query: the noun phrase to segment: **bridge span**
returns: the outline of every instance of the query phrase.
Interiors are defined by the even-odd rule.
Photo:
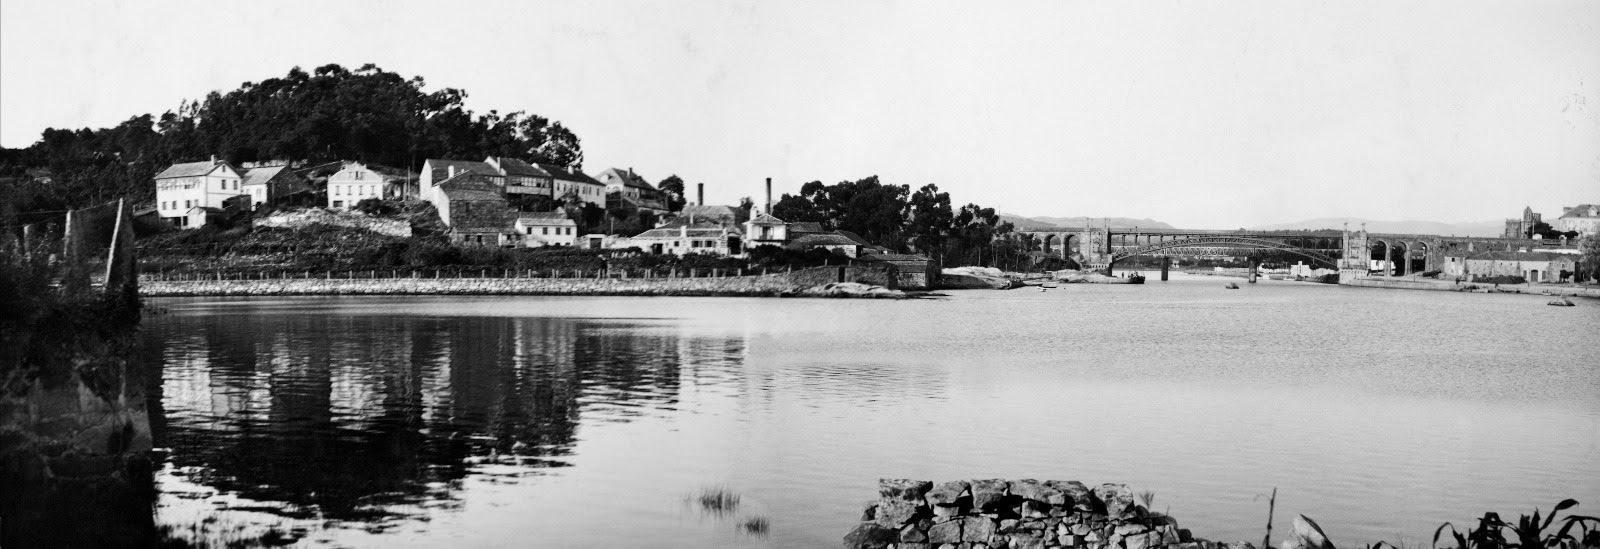
[[[1084,269],[1110,272],[1117,263],[1138,256],[1173,257],[1215,256],[1254,257],[1269,253],[1301,258],[1314,267],[1358,272],[1362,277],[1374,270],[1385,276],[1401,276],[1442,269],[1446,256],[1458,257],[1485,251],[1551,250],[1572,246],[1569,242],[1491,237],[1466,237],[1419,234],[1368,233],[1365,229],[1274,231],[1086,227],[1079,229],[1021,230],[1016,233],[1032,237],[1037,251],[1074,261]]]

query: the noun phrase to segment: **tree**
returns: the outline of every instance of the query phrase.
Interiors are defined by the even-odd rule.
[[[1600,281],[1600,234],[1591,234],[1584,238],[1581,245],[1581,253],[1579,263],[1580,280]]]
[[[664,205],[668,211],[677,212],[682,210],[687,201],[685,194],[685,185],[683,180],[675,174],[673,174],[662,180],[656,185],[658,190],[661,192],[664,198]]]
[[[954,224],[956,219],[952,211],[949,193],[939,192],[937,185],[927,184],[911,195],[908,206],[909,218],[905,230],[909,242],[918,252],[928,254],[941,263],[945,252],[947,238],[956,228]]]

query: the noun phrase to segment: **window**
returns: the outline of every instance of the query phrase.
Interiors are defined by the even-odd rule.
[[[356,180],[362,180],[363,178],[363,173],[359,171],[354,171],[356,172],[352,172],[352,178]]]
[[[184,201],[185,205],[184,208],[192,208],[192,201],[190,200],[186,200]]]
[[[546,228],[542,228],[542,234],[548,235],[549,233],[549,231],[547,227]]]

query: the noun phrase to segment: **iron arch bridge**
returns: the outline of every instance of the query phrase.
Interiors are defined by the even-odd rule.
[[[1331,268],[1339,268],[1337,259],[1328,255],[1273,239],[1233,235],[1195,235],[1179,239],[1153,243],[1140,247],[1124,248],[1114,251],[1111,255],[1111,264],[1136,256],[1151,254],[1165,250],[1179,248],[1200,248],[1235,249],[1240,247],[1275,250],[1306,258],[1314,263]]]

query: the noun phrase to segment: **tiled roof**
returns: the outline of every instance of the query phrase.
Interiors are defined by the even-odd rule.
[[[684,228],[687,227],[687,236],[692,238],[697,237],[720,237],[724,235],[736,235],[742,233],[731,227],[726,227],[713,222],[705,222],[697,220],[690,226],[684,218],[680,218],[661,226],[645,231],[632,238],[639,239],[664,239],[683,238]]]
[[[1567,254],[1563,254],[1548,252],[1523,252],[1491,251],[1478,253],[1468,256],[1468,260],[1505,260],[1528,261],[1547,261],[1563,259],[1574,259],[1578,256]]]
[[[740,211],[733,206],[715,205],[685,205],[678,215],[681,218],[693,217],[697,219],[719,220],[731,223],[737,221]]]
[[[244,173],[242,179],[242,185],[246,186],[257,185],[264,185],[280,173],[288,169],[287,166],[275,166],[250,169]]]
[[[1560,218],[1564,219],[1573,218],[1591,218],[1600,217],[1600,209],[1600,205],[1590,204],[1580,204],[1567,210]]]
[[[553,222],[559,223],[576,224],[567,216],[566,212],[554,211],[552,212],[520,212],[516,214],[519,221],[546,223]]]
[[[812,234],[825,232],[819,222],[793,222],[789,224],[788,230],[790,235],[805,234]]]
[[[368,169],[383,176],[387,180],[391,180],[396,179],[403,180],[414,180],[419,179],[419,175],[409,170],[373,163],[361,163]]]
[[[426,166],[433,171],[432,175],[435,181],[449,176],[449,168],[454,167],[457,174],[469,170],[486,176],[501,177],[499,171],[487,162],[461,160],[427,159]]]
[[[750,223],[755,224],[765,224],[772,225],[787,224],[782,220],[774,217],[766,213],[761,213],[751,218]]]
[[[792,240],[787,246],[792,248],[801,249],[817,246],[859,246],[860,244],[847,237],[836,234],[808,234]]]
[[[203,176],[209,173],[219,166],[227,164],[225,162],[213,161],[205,161],[173,164],[156,175],[154,179]]]
[[[508,176],[543,177],[552,177],[552,174],[535,165],[517,158],[501,157],[497,158],[491,157],[489,158],[498,164],[502,172]]]
[[[617,179],[622,181],[625,186],[633,187],[653,191],[657,189],[637,174],[630,173],[630,171],[617,168],[611,168],[601,172],[600,179],[608,181],[612,179]]]
[[[553,164],[537,162],[532,163],[552,175],[556,179],[567,181],[571,181],[596,185],[604,185],[578,170],[570,169],[566,167]]]
[[[492,184],[484,181],[485,176],[474,171],[458,172],[456,176],[441,181],[437,184],[449,200],[477,201],[494,200],[505,202],[504,198]]]

